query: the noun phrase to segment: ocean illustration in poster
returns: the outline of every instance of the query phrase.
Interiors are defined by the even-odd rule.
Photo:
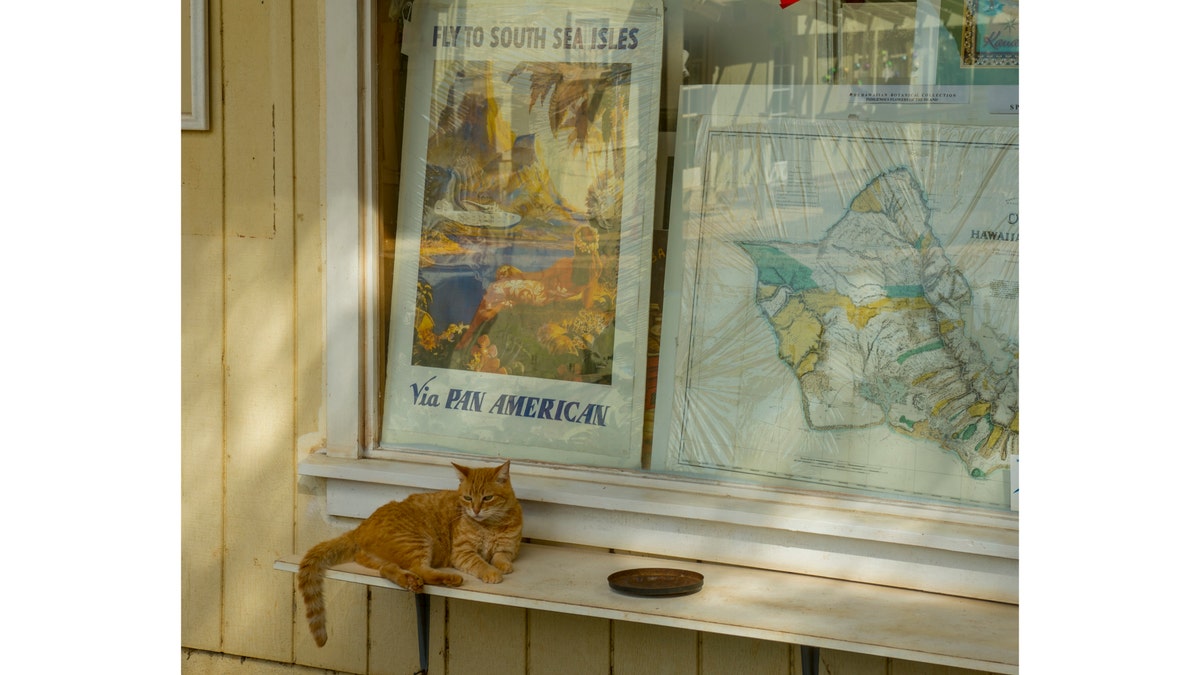
[[[630,64],[614,63],[522,62],[503,68],[492,61],[438,61],[429,119],[411,363],[418,366],[606,385],[612,384],[617,285],[625,175],[625,131],[629,110]]]

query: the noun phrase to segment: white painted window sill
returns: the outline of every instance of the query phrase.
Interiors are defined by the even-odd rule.
[[[525,537],[534,540],[578,545],[898,587],[1012,604],[1018,603],[1018,515],[813,493],[794,493],[610,469],[583,469],[514,461],[512,468],[513,484],[525,512]],[[313,454],[301,461],[300,475],[325,478],[329,514],[363,519],[381,504],[418,491],[454,488],[456,479],[445,456],[388,452],[388,459],[352,459]],[[478,465],[481,461],[459,458],[462,463]]]
[[[610,553],[594,549],[525,544],[515,562],[515,571],[499,584],[486,584],[468,575],[460,588],[425,586],[429,595],[518,607],[704,631],[1000,673],[1018,673],[1018,607],[1014,605],[795,574],[708,563],[684,562]],[[633,597],[614,592],[607,584],[608,574],[623,569],[660,566],[685,568],[705,575],[701,591],[682,597]],[[329,569],[327,578],[382,587],[398,588],[374,571],[349,562]],[[301,555],[295,554],[276,561],[275,569],[296,573]]]

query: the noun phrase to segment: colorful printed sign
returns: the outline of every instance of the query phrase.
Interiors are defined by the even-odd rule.
[[[962,62],[965,66],[1017,67],[1019,63],[1019,0],[968,0],[964,7],[963,48]]]

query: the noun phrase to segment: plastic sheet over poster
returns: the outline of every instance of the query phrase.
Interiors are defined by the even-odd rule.
[[[419,2],[404,37],[410,61],[382,447],[436,449],[601,466],[638,466],[641,455],[653,194],[661,62],[661,2],[614,2],[597,9],[570,2],[534,3],[497,0]]]
[[[735,122],[709,116],[697,137],[693,163],[684,167],[679,227],[668,246],[667,290],[679,300],[666,303],[655,442],[657,469],[709,476],[756,475],[756,482],[825,485],[847,490],[925,498],[959,504],[1009,508],[1009,469],[1019,451],[1018,364],[1018,134],[1015,128],[927,124],[782,119]]]

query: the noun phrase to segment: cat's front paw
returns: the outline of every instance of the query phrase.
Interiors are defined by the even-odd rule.
[[[510,562],[504,561],[493,561],[493,565],[503,574],[510,574],[513,570],[513,566]]]
[[[479,578],[486,583],[494,584],[499,583],[503,580],[503,573],[498,569],[493,568],[486,570],[481,574]]]

